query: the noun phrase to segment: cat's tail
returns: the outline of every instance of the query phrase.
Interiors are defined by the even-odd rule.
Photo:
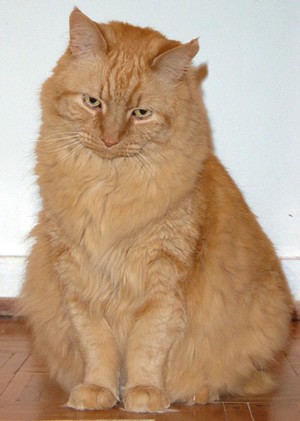
[[[264,371],[255,371],[252,375],[252,377],[245,382],[243,386],[243,395],[251,395],[266,394],[272,392],[276,387],[276,382],[272,374],[268,372]]]

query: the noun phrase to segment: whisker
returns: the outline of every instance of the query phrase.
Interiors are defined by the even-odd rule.
[[[60,147],[59,146],[63,147],[63,146],[71,144],[75,142],[78,142],[79,140],[75,138],[65,138],[63,139],[55,139],[51,142],[49,141],[42,142],[40,143],[43,147],[48,148],[54,147],[56,146]]]
[[[63,158],[55,163],[57,164],[56,165],[66,161],[67,160],[73,156],[82,148],[84,147],[80,144],[78,146],[69,153]]]
[[[39,153],[46,154],[58,152],[62,152],[71,148],[72,148],[71,152],[72,151],[74,150],[73,146],[78,146],[79,144],[78,142],[74,142],[69,144],[61,146],[62,147],[53,148],[45,150],[41,149],[40,148]]]
[[[66,132],[51,133],[53,134],[43,137],[45,136],[41,136],[40,138],[41,140],[45,140],[50,139],[54,137],[59,136],[59,137],[64,135],[68,136],[68,135],[72,136],[77,135],[78,137],[78,132],[76,131],[66,131],[68,132],[64,131]]]
[[[58,138],[54,138],[50,140],[40,141],[39,144],[44,145],[42,146],[49,147],[59,145],[63,145],[71,143],[77,141],[79,141],[79,137],[74,136],[70,136],[68,137]]]
[[[39,142],[39,144],[41,144],[46,147],[49,147],[59,145],[63,146],[63,145],[79,141],[79,138],[75,137],[64,137],[66,138],[52,139],[51,141],[49,140]]]
[[[147,176],[147,173],[146,172],[144,163],[141,158],[140,155],[136,155],[135,157],[140,164],[140,168],[142,172],[143,170],[144,175]]]
[[[51,145],[55,143],[64,143],[64,141],[75,140],[79,139],[79,136],[74,135],[70,135],[68,136],[58,137],[54,137],[51,139],[42,139],[38,142],[46,145]]]
[[[146,168],[152,177],[155,178],[155,177],[153,170],[153,166],[152,165],[144,155],[140,152],[138,152],[137,156],[139,157],[141,161],[144,165],[144,168]]]
[[[33,150],[33,152],[31,151],[25,154],[25,161],[24,161],[26,165],[30,163],[34,160],[36,159],[36,154]]]
[[[57,127],[64,125],[69,125],[70,127],[70,122],[68,121],[61,122],[61,121],[57,123],[50,123],[46,122],[42,124],[42,128],[43,127],[58,126]]]

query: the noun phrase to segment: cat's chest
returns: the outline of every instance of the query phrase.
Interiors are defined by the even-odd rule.
[[[82,298],[87,302],[89,302],[95,313],[102,314],[109,322],[121,329],[130,322],[130,316],[140,307],[147,298],[148,291],[150,287],[148,275],[148,264],[151,256],[152,246],[149,248],[144,242],[140,242],[136,238],[129,241],[123,241],[118,244],[108,248],[104,254],[94,252],[92,256],[88,256],[82,247],[77,247],[72,249],[71,254],[67,258],[67,262],[62,261],[61,270],[60,272],[62,281],[67,287],[70,293]]]
[[[66,194],[65,203],[62,203],[59,217],[61,222],[60,226],[67,236],[71,245],[82,247],[89,254],[104,255],[117,244],[124,239],[138,234],[148,223],[157,218],[165,212],[169,204],[168,195],[159,193],[156,181],[145,183],[140,174],[133,173],[131,177],[110,177],[88,181],[84,179],[73,184]]]
[[[104,251],[100,248],[95,247],[91,252],[87,252],[86,248],[81,244],[72,249],[72,258],[76,263],[77,268],[82,272],[82,276],[78,278],[78,289],[85,289],[90,299],[116,306],[116,310],[122,305],[126,305],[130,302],[138,301],[144,298],[151,286],[148,274],[151,263],[163,253],[174,258],[183,265],[189,266],[193,248],[197,240],[198,233],[185,213],[186,218],[182,219],[183,210],[178,210],[177,219],[172,215],[168,215],[159,221],[155,220],[142,229],[131,235],[114,242]]]
[[[121,303],[127,306],[144,295],[149,284],[147,277],[148,262],[153,260],[153,253],[161,250],[175,256],[177,260],[184,261],[189,257],[198,233],[194,227],[195,213],[190,194],[171,207],[174,190],[167,188],[163,191],[160,183],[154,179],[145,181],[140,171],[136,172],[133,166],[129,177],[119,172],[114,176],[100,177],[86,170],[74,179],[70,177],[62,185],[52,206],[56,210],[57,224],[56,222],[58,243],[62,240],[72,258],[66,260],[70,268],[62,268],[61,273],[67,273],[69,285],[74,285],[80,294],[89,299],[112,304],[119,308]]]
[[[125,198],[129,196],[130,192],[123,191],[120,187],[114,190],[109,183],[103,181],[79,193],[80,199],[74,203],[74,221],[73,225],[75,237],[74,236],[75,243],[84,249],[91,255],[103,256],[108,254],[114,248],[114,244],[117,243],[134,229],[134,224],[139,225],[141,221],[140,214],[140,206],[137,201],[129,203]],[[129,217],[135,213],[138,213],[135,222]]]

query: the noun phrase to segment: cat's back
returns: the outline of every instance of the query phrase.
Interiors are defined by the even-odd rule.
[[[235,287],[237,292],[259,296],[267,303],[270,291],[273,295],[275,304],[277,299],[284,303],[285,310],[292,308],[292,300],[288,285],[273,245],[258,222],[256,217],[247,204],[242,193],[218,158],[213,155],[205,162],[203,172],[200,178],[198,194],[198,200],[206,202],[205,212],[201,229],[201,236],[204,242],[201,248],[201,254],[198,258],[198,276],[203,276],[210,280],[213,273],[215,285],[219,283],[220,288],[229,288],[233,292]]]

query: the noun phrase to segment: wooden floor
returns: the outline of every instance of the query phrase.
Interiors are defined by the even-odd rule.
[[[56,385],[49,382],[45,368],[31,353],[29,337],[22,322],[8,319],[0,319],[0,420],[119,420],[128,419],[135,420],[180,421],[205,420],[212,421],[226,420],[233,421],[300,421],[300,322],[293,322],[292,327],[292,340],[288,351],[283,356],[281,364],[277,364],[274,370],[279,380],[279,386],[277,391],[271,395],[267,396],[236,398],[231,397],[219,402],[204,406],[194,406],[174,405],[169,412],[157,414],[134,414],[126,412],[120,407],[109,411],[87,411],[81,412],[66,408],[62,405],[66,402],[67,397]]]

